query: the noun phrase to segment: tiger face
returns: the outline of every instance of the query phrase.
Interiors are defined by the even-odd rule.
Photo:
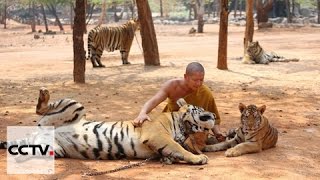
[[[141,25],[139,19],[135,18],[130,20],[127,22],[127,25],[132,27],[134,33],[136,30],[140,30]]]
[[[177,103],[179,106],[180,107],[179,112],[185,112],[183,119],[183,120],[188,128],[189,127],[190,132],[188,133],[203,132],[212,129],[214,126],[215,121],[216,117],[215,114],[212,113],[204,110],[203,108],[189,104],[187,104],[185,100],[182,98],[180,98],[177,102]]]
[[[262,115],[266,109],[266,106],[264,105],[258,108],[258,107],[254,105],[250,105],[246,106],[244,104],[240,103],[239,105],[239,109],[241,113],[241,123],[243,132],[246,133],[257,131],[260,127],[262,123],[263,118]]]
[[[248,46],[247,47],[247,53],[250,57],[251,58],[253,59],[251,60],[255,59],[255,57],[259,54],[261,50],[260,50],[261,48],[258,41],[254,41],[256,42],[249,42]]]

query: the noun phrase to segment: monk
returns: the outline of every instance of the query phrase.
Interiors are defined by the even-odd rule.
[[[184,98],[188,104],[190,104],[204,108],[207,111],[213,112],[216,116],[215,127],[211,130],[219,141],[223,141],[224,137],[220,130],[220,125],[221,119],[213,96],[211,90],[207,86],[203,84],[205,72],[204,68],[199,62],[193,62],[188,64],[183,79],[172,79],[165,82],[157,93],[150,99],[145,103],[140,112],[138,116],[134,119],[133,124],[136,126],[140,126],[146,120],[150,120],[147,114],[151,112],[158,105],[165,100],[168,99],[168,103],[164,108],[163,112],[168,112],[177,111],[179,108],[176,102],[179,98]],[[190,142],[199,141],[203,142],[195,142],[201,144],[206,141],[205,135],[201,134],[194,138],[196,139],[191,139]],[[199,150],[202,147],[196,148],[196,152],[200,153]],[[204,139],[199,139],[199,137]]]

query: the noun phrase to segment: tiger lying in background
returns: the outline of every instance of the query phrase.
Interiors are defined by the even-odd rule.
[[[278,132],[276,128],[272,127],[269,123],[267,118],[263,116],[266,106],[264,105],[258,108],[254,105],[245,106],[244,104],[240,103],[239,105],[239,109],[241,113],[241,123],[240,127],[235,130],[235,137],[231,139],[217,144],[205,146],[204,150],[209,152],[216,151],[227,150],[224,154],[228,157],[233,157],[243,155],[243,154],[260,152],[260,151],[274,147],[276,145],[278,138]]]
[[[265,52],[261,46],[260,46],[258,41],[254,42],[249,42],[249,43],[246,49],[246,52],[242,60],[242,63],[247,64],[267,64],[270,62],[287,62],[294,61],[296,62],[300,60],[295,58],[293,59],[287,59],[281,56],[279,56],[272,52],[270,53]]]
[[[148,158],[156,156],[164,157],[166,161],[171,160],[167,163],[182,161],[192,164],[207,164],[208,158],[205,154],[196,155],[186,150],[181,146],[189,135],[193,133],[206,131],[213,128],[215,120],[215,114],[205,111],[201,108],[187,104],[184,99],[179,99],[177,102],[180,108],[178,112],[150,114],[151,121],[145,121],[141,127],[134,127],[131,121],[105,122],[104,121],[96,122],[86,120],[84,107],[79,102],[69,99],[64,99],[48,104],[50,98],[49,91],[43,87],[40,92],[36,109],[37,114],[43,115],[38,122],[38,126],[55,126],[55,134],[54,151],[55,157],[60,157],[82,159],[110,159],[133,158]],[[5,148],[10,144],[16,142],[1,142],[0,147]]]
[[[105,67],[101,62],[101,57],[105,49],[109,52],[113,52],[115,50],[120,50],[122,62],[124,64],[130,64],[128,58],[130,51],[135,32],[137,30],[140,28],[140,24],[139,20],[135,19],[134,20],[130,20],[126,23],[120,26],[116,27],[106,27],[98,26],[91,30],[88,34],[88,55],[87,59],[90,59],[94,68],[97,67]]]

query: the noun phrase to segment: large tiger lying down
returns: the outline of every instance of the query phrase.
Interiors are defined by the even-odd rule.
[[[177,102],[180,107],[179,112],[150,114],[151,121],[145,121],[141,127],[134,127],[131,121],[105,122],[104,121],[96,122],[86,120],[84,107],[79,102],[69,99],[63,99],[47,104],[50,98],[49,91],[43,87],[40,91],[37,108],[37,114],[42,115],[38,123],[39,126],[55,126],[55,136],[54,149],[55,157],[64,157],[80,159],[110,159],[133,158],[147,158],[159,155],[172,162],[184,161],[191,164],[207,164],[208,158],[205,154],[196,155],[186,150],[181,146],[190,133],[206,131],[213,128],[215,120],[215,115],[200,108],[186,103],[184,99],[179,99]],[[6,148],[8,144],[14,142],[1,142],[0,147]]]
[[[274,147],[276,145],[278,138],[278,132],[276,128],[272,127],[269,123],[267,118],[263,114],[267,106],[264,105],[258,108],[257,106],[253,105],[246,106],[240,102],[239,109],[241,113],[241,122],[240,127],[235,130],[235,137],[229,140],[213,145],[209,145],[204,148],[204,151],[210,151],[208,152],[226,150],[225,155],[228,157],[233,157],[243,155],[243,154],[260,152],[260,151]]]

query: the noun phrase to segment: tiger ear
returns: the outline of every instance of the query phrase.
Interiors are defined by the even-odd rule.
[[[261,113],[259,114],[263,114],[264,113],[266,109],[266,105],[262,105],[262,106],[258,108],[258,111]]]
[[[243,109],[246,109],[246,106],[244,104],[240,103],[239,104],[239,109],[241,113],[245,110]]]
[[[187,103],[183,98],[179,98],[181,99],[178,99],[176,103],[177,103],[179,107],[181,107],[187,104]]]

